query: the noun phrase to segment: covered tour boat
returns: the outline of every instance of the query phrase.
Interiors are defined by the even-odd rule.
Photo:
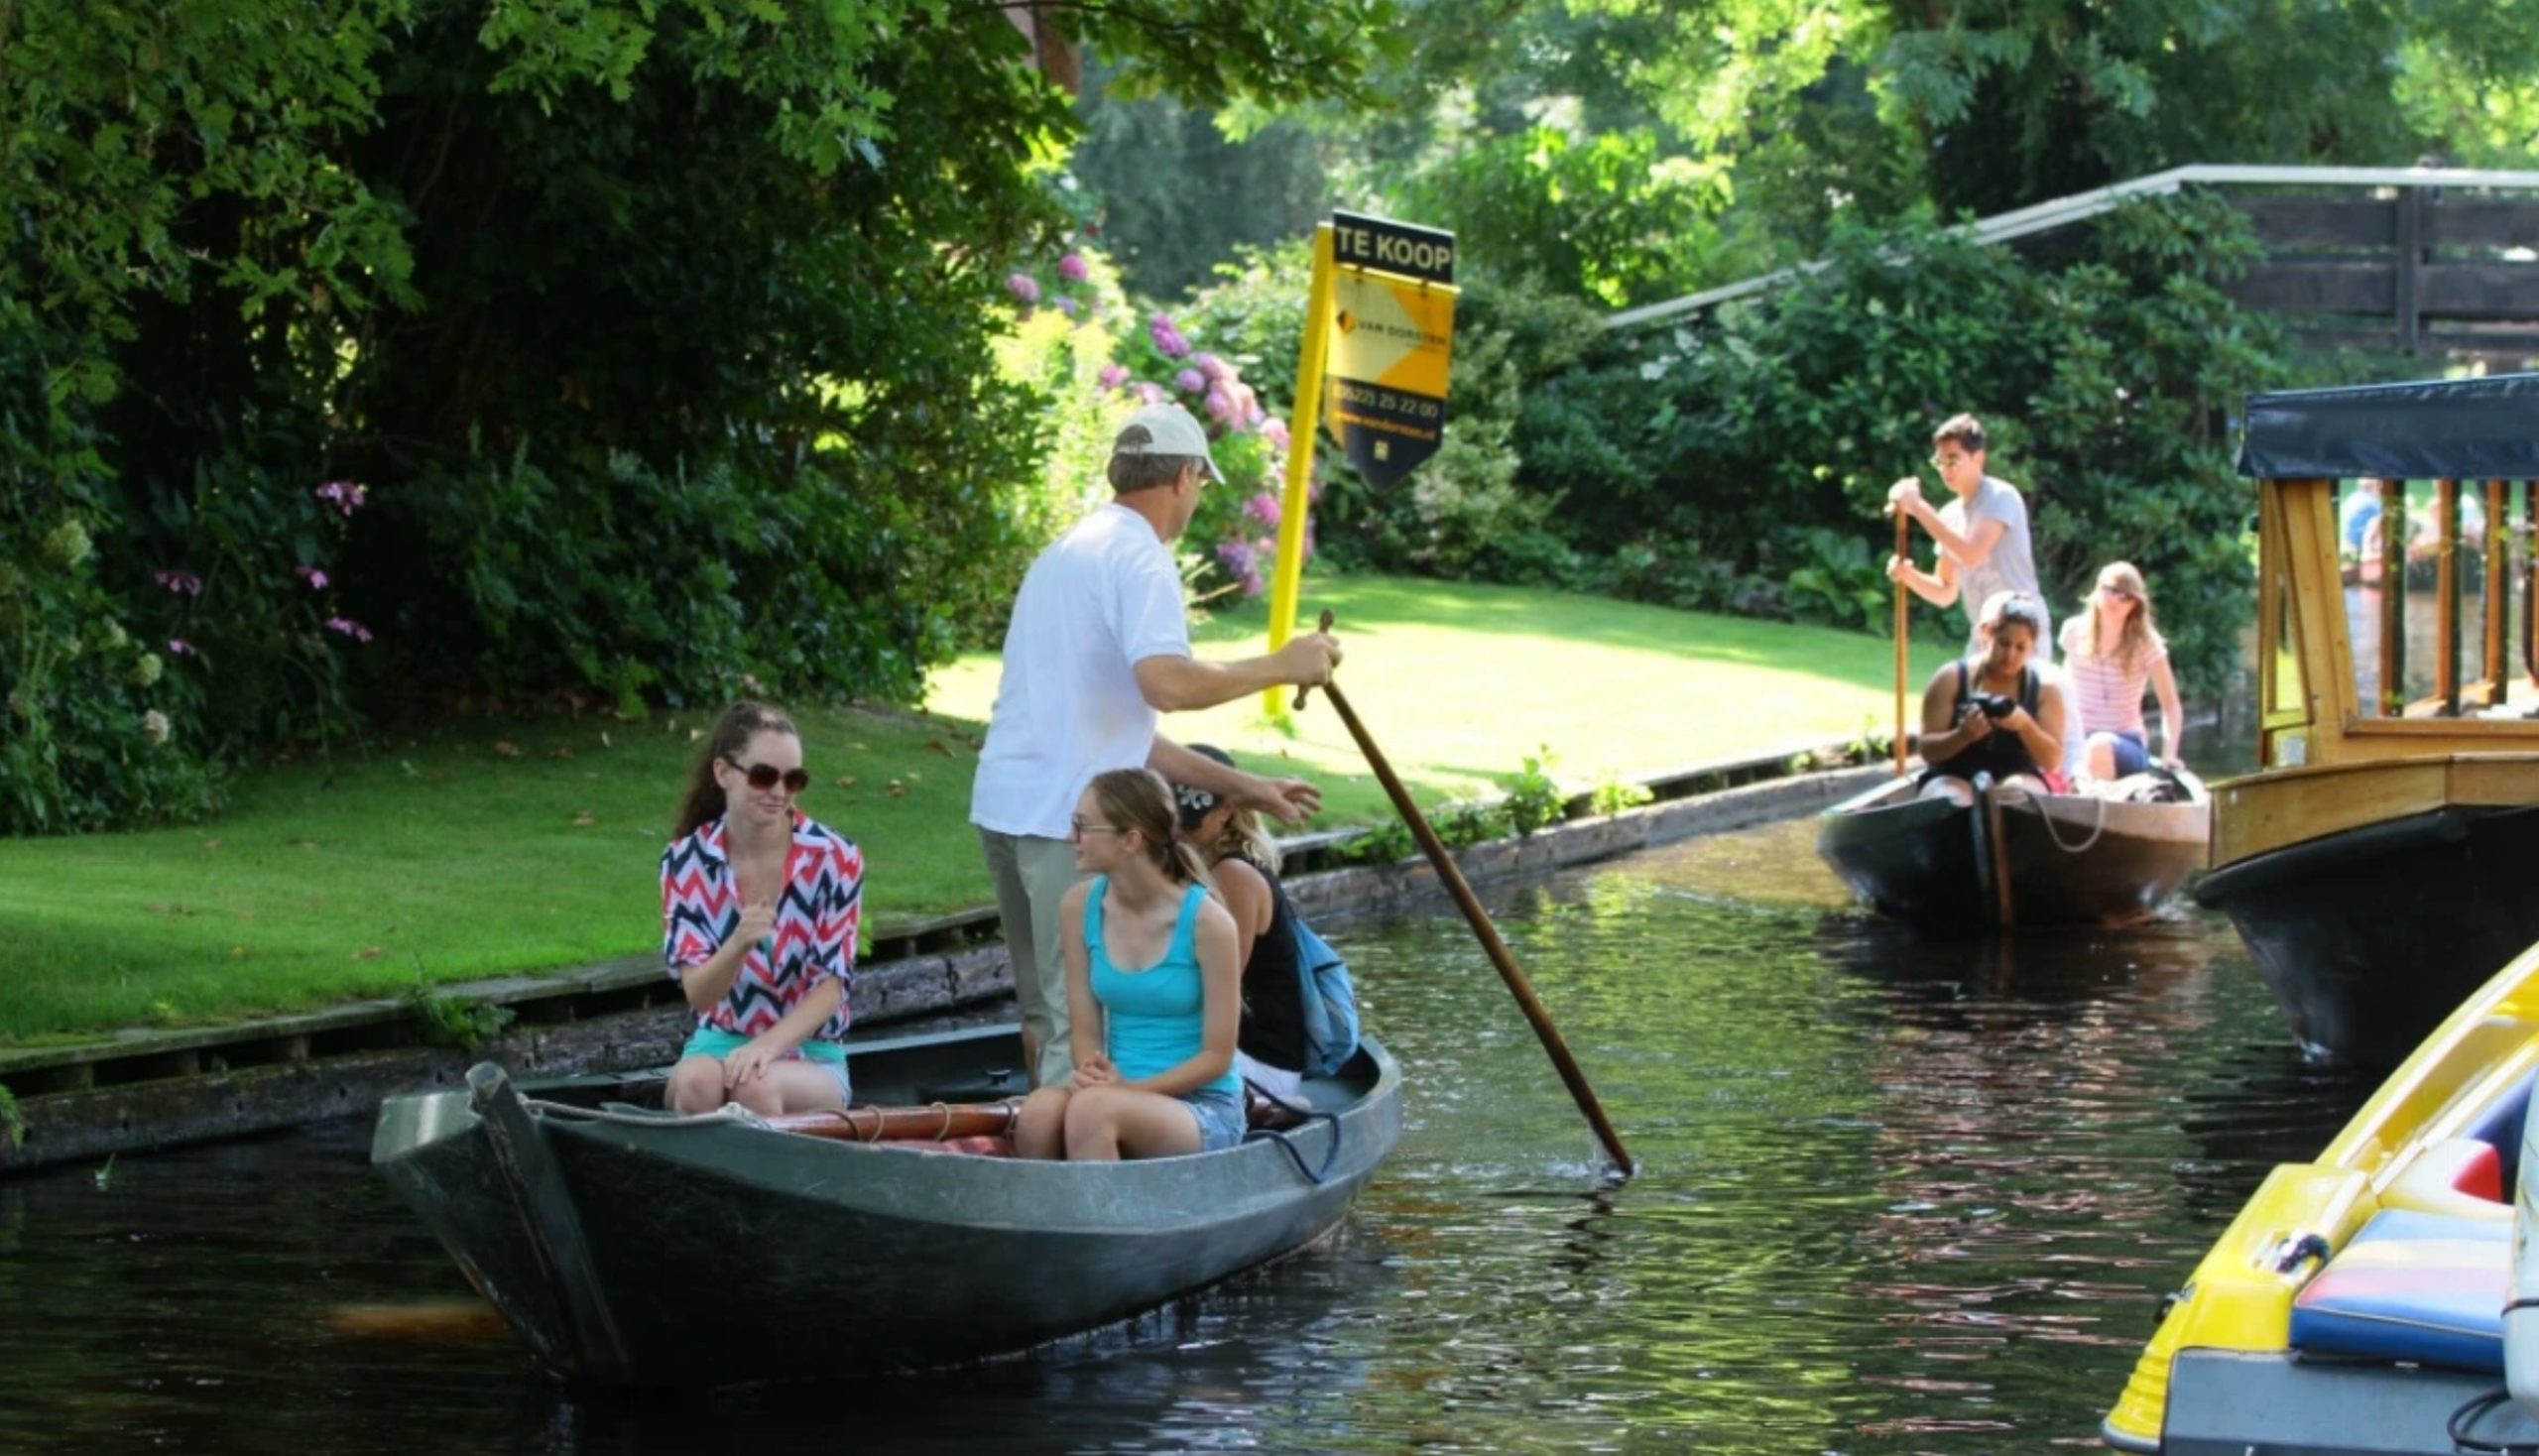
[[[1399,1136],[1400,1072],[1371,1037],[1339,1075],[1305,1082],[1312,1119],[1224,1152],[1131,1162],[1075,1163],[1015,1159],[991,1137],[866,1143],[808,1136],[725,1116],[678,1118],[658,1112],[663,1076],[584,1079],[524,1090],[489,1063],[470,1071],[468,1089],[389,1099],[377,1124],[372,1159],[547,1370],[590,1386],[752,1384],[833,1378],[845,1371],[952,1364],[1013,1352],[1133,1316],[1302,1248],[1331,1230]],[[962,1105],[1021,1095],[1022,1046],[1014,1027],[998,1027],[854,1044],[849,1057],[858,1096],[941,1111],[947,1135]]]
[[[2297,1036],[2315,1050],[2365,1061],[2392,1062],[2518,950],[2539,938],[2539,899],[2529,870],[2539,857],[2539,678],[2532,677],[2532,604],[2539,592],[2529,541],[2532,480],[2539,476],[2539,374],[2264,395],[2251,400],[2239,468],[2258,480],[2260,772],[2217,784],[2211,869],[2196,898],[2229,913]],[[2377,569],[2350,584],[2340,568],[2360,520],[2379,515]],[[2432,556],[2432,596],[2409,584],[2409,557]],[[2483,504],[2476,540],[2464,532],[2462,499],[2474,493]],[[2477,676],[2463,675],[2464,639],[2475,638]],[[2473,594],[2465,557],[2480,555]]]
[[[1885,914],[1930,928],[1969,930],[1993,927],[2123,923],[2149,916],[2205,862],[2212,802],[2204,785],[2190,773],[2136,776],[2134,793],[2033,794],[2014,788],[1986,787],[1973,806],[1915,796],[1918,780],[1902,777],[1828,808],[1819,820],[1818,851],[1863,901]]]
[[[2539,1449],[2539,1421],[2506,1391],[2539,1397],[2526,1373],[2539,1370],[2539,1329],[2518,1329],[2506,1306],[2539,1291],[2519,1252],[2530,1242],[2531,1188],[2510,1201],[2533,1156],[2524,1126],[2539,1065],[2539,947],[2532,947],[2460,1005],[2312,1162],[2275,1167],[2176,1294],[2164,1303],[2156,1330],[2101,1433],[2117,1450],[2180,1456],[2387,1456]]]

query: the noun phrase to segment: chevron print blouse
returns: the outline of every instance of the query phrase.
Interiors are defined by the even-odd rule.
[[[774,935],[748,953],[724,999],[699,1017],[699,1023],[751,1038],[770,1029],[826,975],[842,982],[840,1007],[817,1031],[816,1040],[841,1040],[851,1022],[851,995],[860,916],[862,857],[855,844],[796,810]],[[665,963],[674,981],[712,956],[737,927],[742,907],[726,852],[725,825],[718,817],[666,848],[662,859]]]

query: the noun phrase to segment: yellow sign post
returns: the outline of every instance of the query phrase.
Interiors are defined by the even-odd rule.
[[[1359,473],[1379,488],[1394,483],[1437,450],[1445,426],[1454,303],[1451,233],[1343,212],[1316,227],[1310,288],[1290,426],[1275,560],[1270,583],[1270,650],[1275,652],[1291,640],[1298,604],[1317,424],[1327,420]],[[1281,722],[1289,711],[1280,690],[1265,693],[1265,711]]]

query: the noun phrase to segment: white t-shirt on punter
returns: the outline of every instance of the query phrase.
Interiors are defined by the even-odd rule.
[[[1064,840],[1083,789],[1099,772],[1146,764],[1157,731],[1157,714],[1139,690],[1133,667],[1147,658],[1191,656],[1180,578],[1174,556],[1146,519],[1115,501],[1086,518],[1040,553],[1027,572],[1004,644],[1000,684],[974,781],[970,820],[986,830]]]

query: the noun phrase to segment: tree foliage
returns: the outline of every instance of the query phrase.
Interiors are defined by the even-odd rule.
[[[12,731],[0,737],[0,829],[58,829],[200,812],[213,801],[213,764],[278,738],[337,732],[378,712],[484,702],[690,700],[750,686],[798,693],[898,692],[1009,590],[1038,451],[1038,397],[995,369],[993,299],[1007,259],[1062,225],[1043,179],[1073,125],[1003,7],[903,0],[104,0],[0,10],[0,676]],[[1108,49],[1128,73],[1205,104],[1320,95],[1355,83],[1388,0],[1342,0],[1300,16],[1259,0],[1129,0],[1039,13]]]

